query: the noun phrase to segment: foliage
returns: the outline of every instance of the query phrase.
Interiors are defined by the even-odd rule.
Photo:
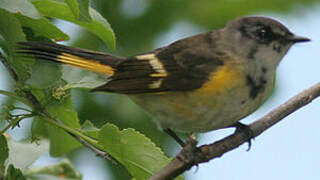
[[[78,88],[91,88],[100,85],[105,79],[95,74],[68,67],[63,67],[53,64],[19,56],[15,53],[16,49],[16,42],[30,40],[57,41],[65,41],[71,38],[56,26],[54,18],[71,22],[83,28],[92,34],[83,33],[74,41],[76,45],[95,50],[105,48],[104,44],[108,45],[110,52],[115,50],[116,40],[114,32],[110,25],[116,30],[117,40],[120,45],[115,54],[130,55],[149,50],[153,47],[156,38],[163,33],[167,32],[175,23],[185,21],[199,25],[207,29],[217,28],[224,25],[226,21],[237,16],[250,14],[260,11],[274,11],[289,12],[296,5],[302,3],[310,6],[316,0],[295,0],[289,3],[284,0],[261,1],[243,0],[234,2],[202,0],[198,1],[186,0],[173,0],[169,2],[161,0],[145,1],[141,6],[133,4],[132,9],[140,9],[142,13],[133,15],[123,10],[128,2],[116,0],[90,2],[89,0],[0,0],[0,46],[3,54],[0,58],[18,75],[12,92],[0,90],[0,94],[5,95],[25,106],[7,105],[2,111],[0,118],[0,178],[8,179],[81,179],[81,174],[74,169],[70,161],[64,160],[58,164],[42,167],[35,167],[31,166],[43,153],[49,151],[51,156],[62,157],[71,153],[83,145],[74,136],[80,138],[95,147],[108,153],[126,169],[118,172],[117,179],[122,179],[127,170],[134,179],[145,179],[168,163],[169,159],[157,145],[161,146],[165,140],[161,133],[155,129],[155,125],[150,123],[150,119],[124,96],[103,95],[107,102],[101,105],[86,94],[78,98],[85,102],[83,106],[78,105],[77,111],[73,105],[70,89]],[[33,117],[31,132],[33,140],[15,141],[6,134],[6,130],[19,126],[19,121]],[[97,8],[99,12],[90,7],[90,3]],[[137,130],[127,128],[134,126]],[[35,100],[30,95],[34,96]]]
[[[75,87],[93,87],[86,85],[89,80],[89,84],[96,79],[82,79],[78,81],[67,76],[63,73],[71,73],[49,63],[37,62],[32,59],[28,59],[16,55],[15,50],[16,46],[16,42],[30,40],[49,40],[53,39],[57,41],[66,40],[70,38],[50,22],[49,18],[56,18],[66,20],[79,25],[98,36],[109,46],[112,51],[115,47],[115,39],[113,31],[107,21],[96,11],[89,7],[89,1],[66,1],[66,3],[51,0],[31,1],[26,0],[12,1],[1,1],[0,18],[0,33],[4,40],[1,47],[6,54],[3,58],[7,60],[8,65],[16,72],[18,77],[17,82],[20,86],[12,93],[3,91],[2,93],[13,97],[17,96],[25,98],[22,102],[30,107],[24,110],[25,114],[15,114],[12,112],[20,107],[13,107],[6,111],[7,127],[2,130],[2,135],[8,128],[12,128],[22,120],[34,116],[38,118],[33,123],[41,122],[41,126],[34,125],[32,131],[33,139],[39,139],[41,135],[45,137],[49,140],[44,142],[37,140],[36,143],[28,142],[16,142],[12,139],[1,136],[2,151],[1,164],[3,173],[7,179],[37,179],[38,176],[45,174],[59,178],[62,172],[58,173],[53,169],[65,167],[65,164],[60,164],[35,170],[28,167],[45,152],[49,150],[48,141],[50,144],[50,155],[60,157],[81,146],[79,142],[70,135],[78,136],[92,145],[113,155],[115,159],[128,169],[134,178],[139,179],[145,179],[170,161],[160,149],[155,146],[149,139],[142,134],[131,129],[124,130],[120,132],[114,125],[106,124],[101,130],[97,128],[96,136],[92,136],[86,131],[81,129],[77,114],[73,107],[69,89]],[[40,107],[35,107],[35,102],[24,103],[29,100],[25,92],[29,92],[36,98],[34,101],[39,102]],[[121,148],[126,155],[117,155],[115,148]],[[68,168],[71,174],[77,174],[73,168]],[[81,177],[67,177],[65,174],[64,177],[72,179],[78,179]],[[66,84],[72,80],[73,84]],[[129,143],[130,148],[125,148]],[[148,158],[142,158],[145,154]],[[146,147],[146,149],[141,149],[141,147]],[[88,77],[86,74],[82,77]],[[9,146],[6,145],[8,140]],[[48,112],[45,116],[44,112]],[[21,3],[21,6],[16,3]]]

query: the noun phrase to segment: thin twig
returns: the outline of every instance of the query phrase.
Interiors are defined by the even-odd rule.
[[[176,177],[193,166],[202,163],[207,162],[213,159],[220,157],[225,153],[230,151],[238,147],[242,144],[248,141],[248,136],[242,131],[237,131],[237,132],[221,140],[211,144],[207,145],[203,145],[197,148],[196,147],[196,152],[191,146],[187,146],[178,154],[176,158],[172,161],[165,167],[157,173],[148,179],[150,180],[167,180],[172,179]],[[249,127],[252,131],[254,137],[259,136],[263,132],[275,124],[279,122],[284,118],[295,111],[311,102],[311,101],[320,96],[320,83],[318,83],[308,89],[303,91],[286,102],[273,110],[261,118],[249,125]],[[189,155],[190,151],[194,152],[194,156],[190,157]],[[183,160],[180,158],[183,157]]]
[[[112,158],[109,154],[91,145],[91,144],[84,140],[79,137],[69,133],[72,136],[79,142],[83,145],[87,147],[95,153],[96,155],[108,160],[112,163],[114,164],[118,164],[116,160]]]
[[[19,122],[24,119],[34,117],[34,114],[33,113],[21,115],[23,117],[18,117],[14,120],[11,121],[5,128],[0,131],[0,135],[5,133],[9,128],[13,128],[18,125],[19,127]]]
[[[15,81],[19,81],[19,78],[17,74],[14,69],[10,66],[7,60],[3,55],[4,54],[0,53],[0,60],[6,68],[7,69],[11,76]]]

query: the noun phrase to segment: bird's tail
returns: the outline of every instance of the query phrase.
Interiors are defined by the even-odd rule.
[[[27,42],[18,42],[19,46],[20,45],[17,52],[23,55],[30,56],[34,56],[35,58],[47,60],[66,64],[78,67],[95,72],[111,76],[114,74],[117,65],[125,59],[107,54],[103,54],[98,52],[90,51],[78,48],[75,48],[57,44],[47,42],[33,41],[29,41]]]

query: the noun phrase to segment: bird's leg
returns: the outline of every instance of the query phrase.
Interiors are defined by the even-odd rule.
[[[193,133],[191,133],[188,138],[183,148],[180,153],[176,156],[177,159],[188,164],[192,162],[193,162],[197,165],[199,164],[197,163],[199,158],[197,156],[197,152],[200,150],[197,147],[197,143],[195,134]]]
[[[176,133],[169,128],[165,128],[167,129],[163,129],[163,131],[173,138],[181,147],[183,147],[187,144],[179,137],[178,137]]]
[[[251,142],[253,138],[254,140],[254,134],[253,132],[248,125],[238,122],[228,127],[234,127],[236,128],[236,132],[240,132],[240,131],[244,132],[248,139],[247,141],[248,143],[248,148],[247,150],[248,152],[251,148],[252,143]]]

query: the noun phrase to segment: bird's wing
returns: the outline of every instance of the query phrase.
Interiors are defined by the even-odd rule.
[[[97,88],[93,89],[93,91],[105,91],[129,94],[150,93],[155,93],[173,91],[189,91],[197,89],[203,86],[210,78],[211,73],[215,71],[218,67],[223,65],[223,62],[213,53],[209,54],[201,51],[206,47],[199,47],[207,44],[200,42],[195,42],[189,38],[174,43],[166,47],[158,49],[149,53],[147,53],[130,58],[120,63],[117,67],[114,74],[109,82]],[[197,46],[193,43],[200,44]],[[198,37],[196,41],[200,41]]]

